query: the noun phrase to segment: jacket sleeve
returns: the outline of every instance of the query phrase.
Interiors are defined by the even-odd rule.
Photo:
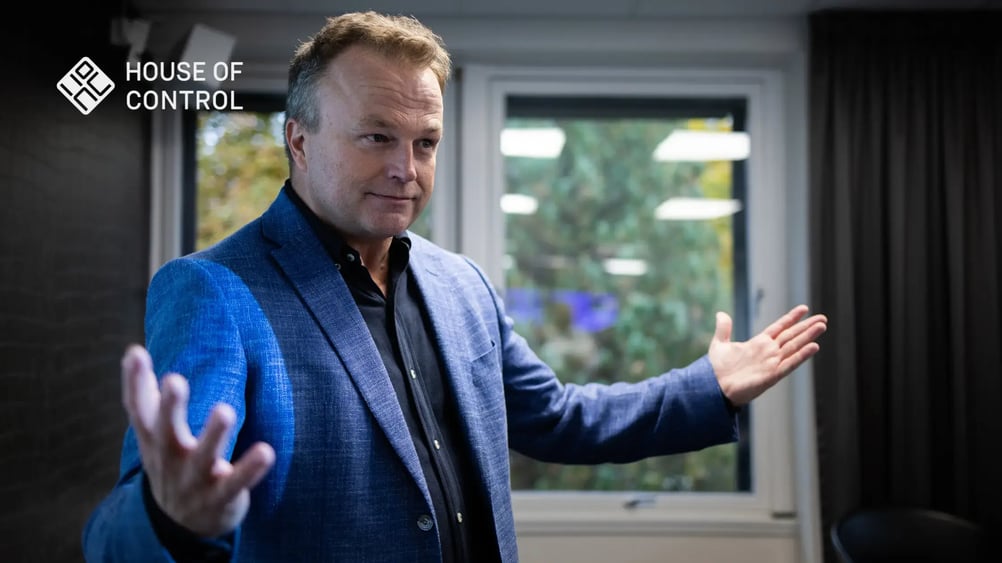
[[[589,464],[609,462],[625,463],[653,456],[692,451],[737,440],[737,421],[718,384],[711,364],[705,355],[691,364],[636,383],[619,382],[609,385],[591,383],[583,385],[561,383],[553,372],[530,348],[526,340],[514,331],[512,319],[506,315],[503,302],[480,269],[471,262],[485,284],[497,316],[500,361],[502,372],[510,445],[514,450],[542,461]]]
[[[237,419],[224,455],[229,458],[233,452],[237,436],[245,418],[244,389],[246,381],[246,363],[238,327],[215,270],[223,268],[213,263],[184,258],[167,263],[151,281],[147,297],[146,342],[158,379],[169,373],[179,373],[188,379],[190,390],[188,422],[194,435],[198,436],[212,408],[219,402],[226,402],[236,410]],[[143,499],[143,474],[137,440],[131,426],[126,432],[121,453],[119,478],[110,492],[95,509],[84,527],[82,540],[86,561],[173,561],[170,553],[158,538]]]

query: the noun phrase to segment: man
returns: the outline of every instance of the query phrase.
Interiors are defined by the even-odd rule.
[[[123,359],[123,401],[131,419],[122,454],[120,480],[86,525],[83,541],[87,558],[94,561],[221,560],[278,561],[516,561],[517,557],[509,487],[508,446],[539,459],[571,463],[623,462],[735,440],[735,411],[815,354],[827,319],[819,315],[802,320],[807,307],[797,307],[748,343],[729,342],[731,319],[721,312],[709,353],[689,366],[639,383],[581,387],[561,384],[513,330],[500,299],[479,267],[406,231],[432,194],[436,151],[443,134],[442,94],[450,71],[450,60],[438,37],[412,19],[361,13],[334,18],[297,52],[291,64],[285,134],[291,177],[267,213],[213,248],[167,263],[150,283],[146,326],[148,350],[132,346]]]

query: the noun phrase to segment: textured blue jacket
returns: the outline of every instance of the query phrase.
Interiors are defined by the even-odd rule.
[[[398,561],[407,563],[440,560],[440,547],[434,527],[427,531],[427,515],[435,517],[426,482],[387,372],[348,289],[309,225],[283,191],[265,214],[213,248],[168,262],[155,276],[148,290],[146,339],[158,376],[177,371],[190,381],[189,422],[196,437],[215,403],[228,402],[237,412],[236,429],[226,454],[235,458],[257,440],[272,444],[277,455],[275,466],[252,492],[250,512],[236,533],[236,561]],[[473,262],[409,233],[412,243],[410,267],[425,299],[448,380],[452,387],[492,514],[468,516],[492,518],[503,562],[518,561],[510,494],[508,447],[542,460],[569,463],[627,462],[650,456],[693,450],[736,439],[735,419],[726,406],[707,358],[637,384],[585,385],[562,384],[513,329],[502,302],[483,272]],[[93,513],[84,530],[83,543],[87,561],[170,561],[169,553],[158,543],[141,500],[141,461],[131,428],[125,435],[118,483]]]

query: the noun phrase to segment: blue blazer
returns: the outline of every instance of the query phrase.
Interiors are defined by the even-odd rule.
[[[252,492],[250,510],[236,534],[235,561],[440,561],[438,533],[416,523],[427,514],[437,519],[413,443],[384,365],[351,294],[316,235],[283,191],[265,214],[213,248],[168,262],[152,279],[147,297],[146,342],[159,376],[171,371],[185,375],[190,383],[189,422],[196,437],[216,402],[232,404],[238,420],[226,454],[234,459],[257,440],[272,444],[277,455],[275,466]],[[568,463],[627,462],[650,456],[693,450],[736,439],[735,418],[727,407],[707,358],[637,384],[563,385],[514,330],[501,300],[482,270],[472,262],[412,234],[410,267],[427,305],[446,376],[452,388],[491,513],[464,517],[492,519],[503,562],[518,561],[509,485],[509,447],[540,460]],[[125,435],[118,482],[90,517],[82,535],[88,561],[170,561],[153,531],[141,497],[141,460],[131,427]]]

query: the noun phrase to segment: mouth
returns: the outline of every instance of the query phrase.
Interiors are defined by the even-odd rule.
[[[406,202],[415,199],[414,197],[408,196],[393,195],[387,194],[369,193],[369,195],[380,200],[396,202]]]

